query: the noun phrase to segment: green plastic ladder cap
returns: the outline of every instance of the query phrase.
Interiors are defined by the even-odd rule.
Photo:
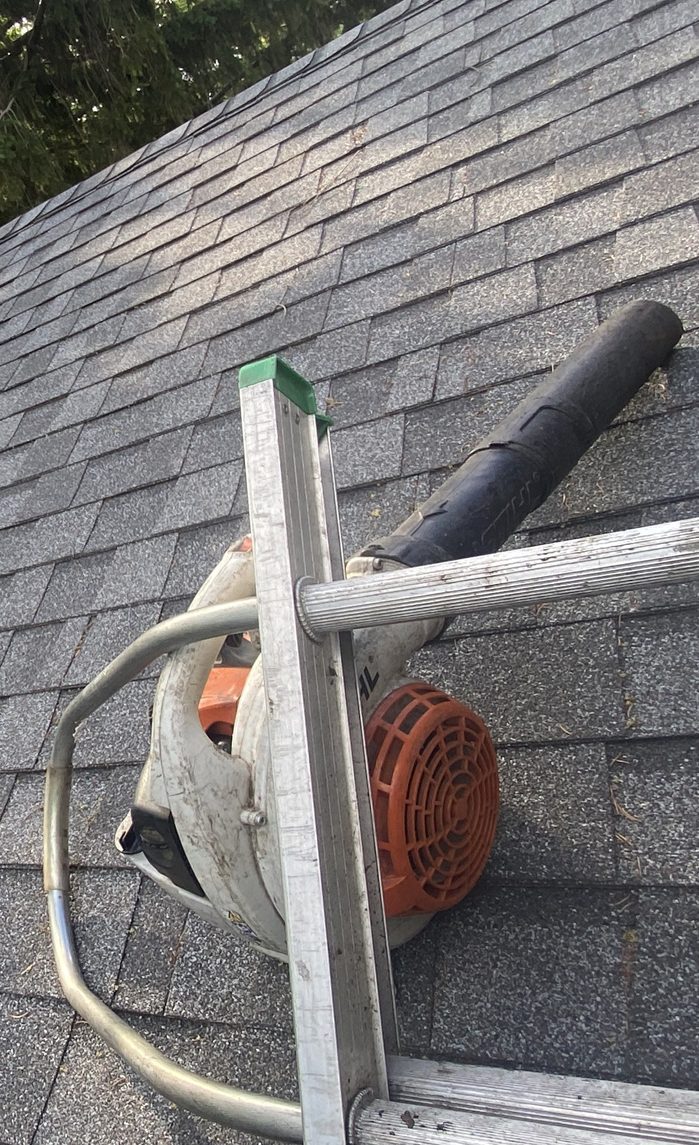
[[[275,354],[266,358],[241,366],[239,373],[239,388],[242,389],[271,379],[275,388],[306,413],[314,415],[318,412],[313,386],[283,359]]]
[[[332,422],[331,418],[318,412],[315,392],[312,384],[290,366],[284,359],[277,355],[272,355],[263,359],[242,366],[239,371],[239,388],[242,389],[266,381],[272,381],[275,388],[305,413],[316,417],[318,425],[318,436],[322,437]]]

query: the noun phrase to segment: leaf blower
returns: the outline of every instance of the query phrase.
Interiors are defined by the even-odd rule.
[[[159,678],[153,709],[151,746],[130,810],[116,832],[116,848],[169,894],[212,923],[283,959],[286,955],[284,908],[275,788],[271,778],[268,722],[277,717],[266,709],[261,650],[257,632],[214,638],[172,652]],[[438,637],[450,618],[407,621],[354,631],[354,657],[364,723],[382,888],[390,944],[395,947],[414,936],[436,912],[452,907],[470,891],[482,873],[494,840],[498,810],[498,773],[493,741],[482,719],[462,701],[410,675],[406,663],[419,648]],[[617,312],[591,335],[495,429],[472,449],[458,469],[396,531],[359,551],[346,565],[347,578],[380,577],[388,571],[492,554],[550,494],[680,340],[682,325],[672,310],[655,302],[635,302]],[[193,599],[190,611],[255,596],[252,539],[236,539]],[[277,366],[291,386],[295,373],[281,361]]]

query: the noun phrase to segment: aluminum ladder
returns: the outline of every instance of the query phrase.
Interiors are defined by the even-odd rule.
[[[396,1057],[397,1035],[362,728],[348,628],[436,616],[495,605],[508,605],[667,581],[687,574],[686,557],[699,570],[697,522],[558,545],[558,559],[534,550],[345,580],[329,438],[316,414],[312,387],[274,357],[241,370],[241,406],[260,631],[283,868],[288,946],[305,1142],[310,1145],[422,1142],[588,1145],[600,1142],[699,1141],[699,1096],[621,1084],[423,1062]],[[680,536],[692,539],[682,554]]]
[[[699,1142],[699,1093],[407,1059],[399,1056],[390,965],[352,649],[352,629],[685,581],[699,577],[699,519],[347,580],[344,574],[327,420],[317,414],[313,387],[274,356],[241,370],[241,401],[246,469],[254,540],[256,599],[208,606],[167,620],[144,633],[71,701],[59,721],[47,774],[44,807],[44,880],[57,970],[66,999],[130,1067],[172,1102],[219,1123],[275,1139],[318,1145],[624,1145]],[[281,843],[288,943],[301,1104],[243,1091],[188,1071],[155,1049],[89,989],[82,976],[69,911],[68,814],[75,733],[80,724],[153,660],[188,643],[260,627]]]

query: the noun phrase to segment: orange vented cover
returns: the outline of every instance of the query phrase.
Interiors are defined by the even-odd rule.
[[[459,902],[474,886],[482,872],[494,841],[499,795],[497,765],[493,743],[483,720],[465,705],[421,681],[413,681],[388,693],[371,716],[365,730],[385,908],[388,917],[445,910]],[[249,669],[224,666],[212,669],[198,711],[203,728],[211,735],[230,735]]]
[[[223,666],[213,668],[207,680],[198,708],[199,718],[203,728],[209,735],[231,735],[239,701],[250,670],[246,667],[237,667]]]
[[[454,906],[471,890],[481,874],[494,841],[499,799],[499,786],[495,752],[488,730],[479,716],[463,704],[423,682],[416,680],[389,693],[371,716],[365,729],[386,916],[434,912]]]

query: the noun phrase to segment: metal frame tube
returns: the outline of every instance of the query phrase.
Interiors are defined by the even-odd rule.
[[[299,606],[308,629],[316,633],[444,617],[461,614],[675,583],[699,577],[699,518],[473,558],[401,570],[325,584],[304,584],[299,587]]]
[[[223,1125],[286,1141],[303,1142],[301,1105],[252,1093],[202,1077],[172,1062],[120,1018],[86,985],[81,972],[69,910],[68,820],[75,731],[78,725],[154,659],[189,643],[257,627],[257,605],[252,599],[192,611],[151,628],[118,656],[69,704],[58,725],[46,779],[44,822],[44,886],[47,893],[50,929],[58,975],[67,1000],[109,1046],[154,1089],[179,1106]]]

